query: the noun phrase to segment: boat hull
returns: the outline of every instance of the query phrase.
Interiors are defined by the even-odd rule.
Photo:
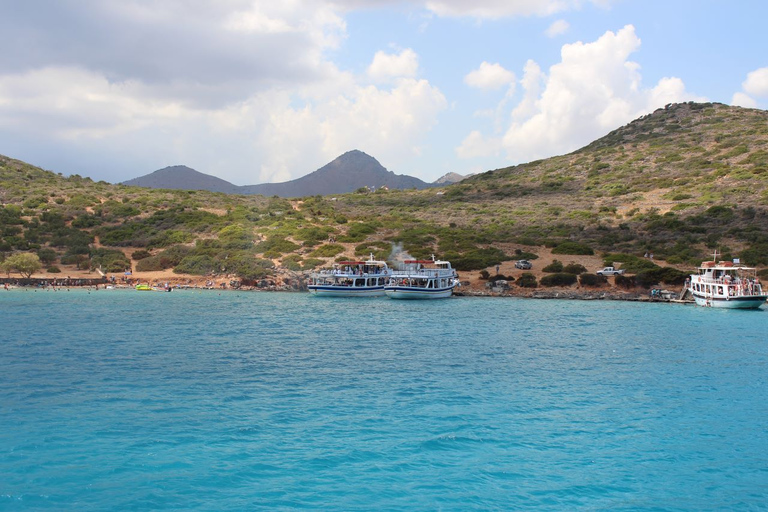
[[[415,288],[403,286],[391,286],[385,287],[385,292],[388,297],[394,299],[436,299],[447,298],[451,296],[453,292],[453,287],[438,289],[431,289]]]
[[[312,295],[326,297],[380,297],[385,295],[384,286],[366,287],[332,286],[333,285],[309,285],[308,287],[309,291]]]
[[[693,296],[695,301],[698,306],[732,309],[756,309],[761,307],[766,301],[767,295],[751,296],[747,297],[717,298],[703,296],[694,292]]]

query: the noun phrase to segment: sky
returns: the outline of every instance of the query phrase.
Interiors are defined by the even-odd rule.
[[[761,109],[768,109],[768,2],[705,0],[280,0],[0,0],[0,153],[66,175],[76,174],[114,183],[141,176],[170,165],[185,165],[240,185],[288,181],[308,174],[346,152],[357,148],[375,158],[389,170],[431,182],[450,172],[470,174],[568,153],[647,113],[676,101],[710,101]]]

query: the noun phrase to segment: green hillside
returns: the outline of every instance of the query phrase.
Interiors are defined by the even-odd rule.
[[[480,270],[541,246],[555,247],[560,252],[586,251],[640,255],[649,250],[659,258],[675,264],[697,264],[717,249],[725,258],[738,257],[752,265],[768,266],[768,112],[722,105],[692,103],[671,105],[639,119],[570,154],[484,173],[443,189],[362,192],[329,197],[312,196],[293,200],[195,191],[155,190],[96,182],[76,175],[67,178],[6,157],[0,158],[0,259],[21,251],[38,253],[46,266],[89,266],[116,273],[132,265],[137,271],[174,268],[176,272],[197,275],[230,275],[255,280],[274,273],[277,266],[296,271],[327,265],[337,259],[374,254],[383,259],[397,243],[413,255],[421,258],[433,253],[450,260],[461,270]]]

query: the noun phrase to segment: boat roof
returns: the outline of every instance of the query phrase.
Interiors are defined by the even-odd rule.
[[[710,270],[756,270],[756,267],[750,267],[739,264],[735,264],[730,262],[722,262],[705,261],[700,265],[699,269]]]
[[[386,265],[385,261],[370,260],[368,261],[345,261],[337,262],[336,265]]]

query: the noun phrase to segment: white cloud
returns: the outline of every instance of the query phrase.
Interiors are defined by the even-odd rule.
[[[250,2],[243,0],[228,0],[220,2],[195,2],[193,8],[184,0],[112,2],[82,0],[77,2],[47,2],[43,10],[34,2],[20,3],[0,17],[0,30],[4,35],[4,51],[0,53],[0,69],[6,74],[17,74],[32,70],[56,67],[77,67],[103,76],[113,83],[136,82],[144,84],[146,91],[156,96],[171,97],[207,108],[218,108],[230,102],[242,101],[256,90],[266,90],[278,84],[309,83],[324,79],[329,70],[323,53],[336,47],[346,36],[346,24],[328,3],[311,0],[294,0],[290,2]]]
[[[464,82],[469,86],[481,89],[497,89],[510,84],[514,84],[515,76],[512,72],[507,70],[497,63],[491,64],[487,62],[482,62],[479,68],[472,71],[464,77]]]
[[[762,97],[768,97],[768,67],[764,67],[748,73],[747,78],[743,83],[742,86],[745,92],[751,96]]]
[[[739,106],[747,108],[757,108],[758,105],[756,100],[750,96],[742,92],[737,92],[732,96],[731,104],[735,106]]]
[[[548,37],[553,38],[559,35],[566,33],[570,27],[569,23],[567,21],[560,19],[552,23],[545,32]]]
[[[683,82],[677,78],[663,78],[651,89],[642,87],[639,65],[627,59],[640,47],[641,42],[632,26],[628,25],[616,33],[608,31],[592,44],[579,42],[562,46],[561,61],[550,68],[546,76],[534,61],[527,62],[521,83],[525,96],[511,112],[511,122],[502,138],[501,143],[510,161],[521,162],[572,151],[643,114],[671,102],[703,99],[686,92]],[[496,137],[483,138],[473,131],[456,151],[459,156],[471,155],[482,150],[494,146]]]
[[[465,137],[460,146],[455,150],[458,157],[467,159],[471,158],[497,156],[502,148],[502,142],[500,138],[496,137],[484,137],[480,132],[475,130]]]
[[[580,8],[584,2],[580,0],[477,0],[470,2],[463,0],[426,0],[425,7],[439,16],[448,17],[472,17],[482,19],[498,19],[508,17],[541,16],[548,16],[561,12]],[[590,0],[591,3],[601,7],[607,7],[612,0]]]
[[[441,91],[427,81],[417,79],[419,57],[412,49],[374,55],[366,77],[340,71],[326,54],[346,37],[346,26],[331,4],[323,1],[257,2],[238,0],[195,4],[194,10],[183,0],[170,0],[158,4],[144,0],[105,3],[94,0],[65,4],[53,3],[42,13],[23,3],[9,16],[0,17],[0,27],[10,45],[0,56],[0,139],[6,152],[13,149],[9,141],[18,141],[16,147],[41,147],[36,153],[56,153],[55,147],[80,152],[80,160],[98,160],[91,155],[98,153],[111,164],[99,168],[98,180],[122,181],[170,164],[183,163],[239,184],[289,180],[305,175],[350,149],[360,149],[390,163],[402,162],[420,152],[426,136],[448,104]],[[91,175],[87,170],[60,168],[56,170]],[[367,85],[369,78],[383,81],[385,85]],[[130,158],[114,158],[117,153]]]
[[[354,85],[342,93],[296,109],[287,101],[272,109],[271,117],[276,121],[263,127],[258,143],[266,149],[276,143],[282,148],[293,148],[302,153],[313,152],[314,161],[324,164],[347,150],[358,149],[391,162],[398,162],[418,154],[425,134],[436,122],[438,114],[447,107],[447,101],[441,92],[425,80],[401,79],[392,89],[381,89],[371,86],[366,87]],[[271,151],[261,168],[260,181],[280,181],[293,171],[292,162],[286,160],[282,151]],[[296,177],[306,173],[307,169],[301,169]]]
[[[368,69],[368,75],[375,80],[387,80],[393,78],[401,78],[405,77],[410,78],[415,77],[418,71],[418,56],[412,49],[404,49],[398,54],[389,54],[382,51],[377,51]]]

